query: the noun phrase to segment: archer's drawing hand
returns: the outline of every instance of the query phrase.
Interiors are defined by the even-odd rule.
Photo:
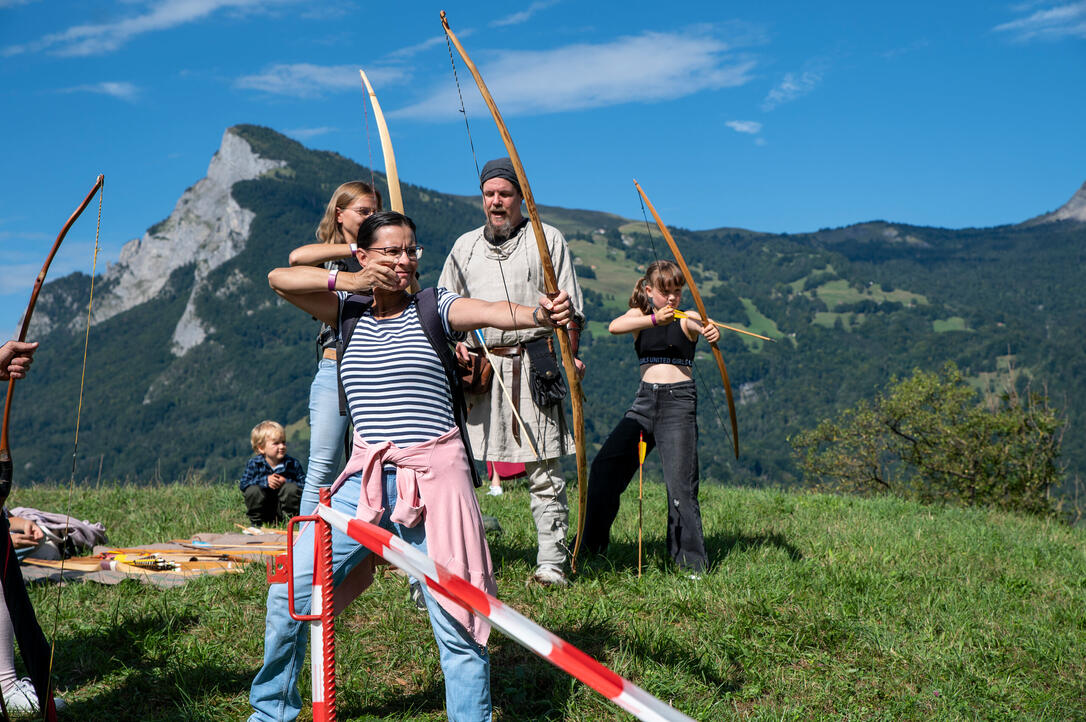
[[[0,348],[0,380],[7,380],[11,378],[18,379],[24,378],[32,361],[32,357],[39,344],[37,342],[27,343],[12,340],[5,343]]]
[[[350,292],[369,294],[376,288],[388,291],[399,290],[399,279],[394,269],[379,263],[368,263],[361,271],[348,274],[340,274],[340,279],[347,275],[349,279],[345,286]],[[344,288],[341,281],[340,288]]]
[[[669,324],[675,320],[675,309],[669,305],[654,311],[656,324],[660,326]]]

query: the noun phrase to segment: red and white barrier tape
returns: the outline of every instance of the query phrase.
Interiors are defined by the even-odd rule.
[[[604,666],[591,657],[490,595],[471,585],[385,529],[345,515],[325,505],[317,505],[316,513],[334,527],[404,571],[468,609],[488,619],[492,625],[528,649],[580,680],[623,709],[646,722],[681,722],[693,720]]]

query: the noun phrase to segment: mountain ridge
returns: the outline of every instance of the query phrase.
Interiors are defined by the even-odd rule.
[[[775,234],[741,229],[673,230],[714,318],[779,339],[774,345],[729,334],[720,340],[740,405],[740,463],[729,461],[728,425],[722,421],[723,391],[713,374],[698,372],[703,478],[759,485],[791,485],[799,481],[787,438],[842,408],[871,395],[894,376],[954,360],[991,393],[993,376],[1010,356],[1021,372],[1015,383],[1042,382],[1058,400],[1066,399],[1071,425],[1065,447],[1072,470],[1086,471],[1086,420],[1076,401],[1086,397],[1083,351],[1055,330],[1086,324],[1076,288],[1086,285],[1082,270],[1082,223],[1070,221],[957,230],[874,221],[800,234]],[[261,418],[276,418],[292,426],[292,455],[304,458],[306,402],[313,371],[315,323],[277,298],[267,287],[266,273],[296,246],[310,241],[328,197],[343,179],[385,177],[333,152],[312,150],[270,129],[242,124],[228,129],[212,163],[217,179],[188,188],[168,218],[150,229],[101,280],[111,304],[94,315],[83,462],[120,478],[175,479],[190,471],[224,479],[237,474],[248,455],[247,430]],[[584,286],[589,324],[584,345],[589,440],[598,445],[624,411],[639,376],[628,338],[608,335],[605,321],[624,311],[632,283],[663,248],[655,225],[600,211],[539,206],[543,217],[566,233]],[[16,408],[26,437],[23,472],[36,479],[64,478],[70,401],[78,388],[74,344],[81,321],[71,310],[87,289],[89,277],[75,273],[45,285],[34,329],[46,345],[25,384],[37,403]],[[453,239],[482,222],[479,200],[403,183],[404,203],[427,247],[421,283],[433,285]],[[192,250],[159,267],[155,247],[184,242]]]

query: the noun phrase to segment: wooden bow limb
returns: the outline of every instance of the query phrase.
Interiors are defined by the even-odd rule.
[[[651,202],[635,178],[633,182],[641,197],[652,214],[664,238],[672,252],[691,292],[699,313],[704,320],[709,318],[703,301],[692,274],[672,236]],[[735,457],[739,458],[739,445],[737,419],[734,400],[730,382],[721,352],[714,342],[710,346],[720,373],[727,398],[732,429],[732,435]]]
[[[480,344],[486,356],[490,362],[494,370],[493,377],[499,385],[509,403],[513,414],[521,429],[523,435],[534,455],[537,461],[542,461],[540,454],[533,443],[528,429],[523,421],[511,394],[498,371],[498,363],[496,358],[492,356],[487,346],[479,329],[475,329],[473,333]]]
[[[60,246],[71,227],[89,204],[93,197],[103,186],[104,176],[100,174],[97,178],[93,187],[82,202],[65,223],[47,257],[36,279],[27,308],[23,316],[18,341],[25,342],[37,299],[49,268]],[[10,455],[9,434],[9,423],[14,387],[16,379],[12,378],[9,381],[2,423],[0,427],[0,505],[6,502],[11,489],[13,478],[13,463]]]
[[[384,162],[390,209],[403,214],[405,213],[394,153],[389,130],[375,91],[364,71],[359,69],[360,76],[371,103],[381,143]],[[412,279],[408,289],[409,293],[417,293],[420,288],[417,279]]]
[[[377,124],[385,163],[386,177],[389,194],[389,203],[391,210],[403,213],[404,209],[392,144],[387,125],[376,94],[364,71],[359,69],[361,79],[368,94]]]
[[[775,342],[775,339],[721,323],[709,319],[708,323],[720,328],[729,330],[771,342]],[[691,318],[684,312],[675,309],[674,316],[678,318]],[[695,319],[690,319],[696,322],[700,322]]]
[[[445,12],[441,11],[441,19],[444,30],[471,73],[490,111],[505,145],[518,179],[518,183],[530,218],[544,272],[546,294],[553,296],[559,292],[557,281],[542,225],[526,174],[510,134],[499,110],[477,68],[450,27]],[[579,501],[576,541],[571,556],[571,571],[576,572],[576,559],[583,535],[587,498],[587,466],[584,433],[583,392],[568,333],[564,327],[554,329],[558,339],[570,394],[573,421],[572,428],[576,449]]]

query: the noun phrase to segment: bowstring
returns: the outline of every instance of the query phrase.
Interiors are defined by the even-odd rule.
[[[451,41],[446,31],[446,42],[459,99],[459,112],[463,115],[477,177],[481,174],[470,129],[468,118],[456,67],[451,45]]]
[[[89,340],[98,254],[100,250],[100,234],[104,192],[104,181],[99,190],[99,205],[96,226],[92,265],[91,282],[88,301],[85,336],[78,398],[70,477],[65,513],[66,525],[63,537],[65,544],[70,535],[70,514],[74,492],[74,481],[77,468],[79,437],[89,350]],[[60,608],[62,584],[57,584],[53,627],[51,635],[50,652],[48,667],[48,684],[51,692],[56,642]],[[64,580],[65,554],[63,546],[61,551],[60,580]],[[42,705],[43,715],[46,706]]]
[[[725,428],[720,412],[711,389],[703,378],[694,359],[691,366],[696,383],[699,384],[709,399],[713,408],[716,419],[720,428]],[[647,211],[644,202],[639,193],[638,196],[648,236],[655,260],[660,261],[655,244],[651,228],[647,216]],[[702,322],[703,324],[707,321],[703,318]]]
[[[482,174],[479,165],[464,101],[453,54],[449,36],[446,32],[446,42],[458,95],[459,103],[458,110],[463,116],[477,178]],[[499,270],[511,317],[515,327],[516,321],[504,268],[500,257],[497,259]],[[519,331],[513,329],[514,337],[519,342],[521,337]],[[485,214],[485,204],[483,208]]]

